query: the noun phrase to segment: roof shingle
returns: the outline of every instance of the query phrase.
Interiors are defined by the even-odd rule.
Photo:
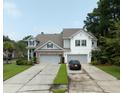
[[[51,41],[60,46],[61,47],[63,47],[63,43],[62,34],[40,34],[36,36],[36,40],[40,41],[40,43],[37,47],[41,46],[46,43],[46,42]]]
[[[71,36],[81,30],[83,29],[79,28],[70,28],[68,29],[63,29],[63,37],[66,38],[70,37]]]

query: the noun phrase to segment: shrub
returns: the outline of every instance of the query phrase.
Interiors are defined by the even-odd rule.
[[[108,58],[105,56],[101,56],[100,58],[100,62],[98,63],[103,64],[109,63],[108,62]]]
[[[33,65],[33,62],[32,61],[28,61],[24,58],[19,58],[16,62],[17,65]]]
[[[32,59],[32,63],[36,63],[37,60],[36,57],[33,57]]]
[[[34,65],[34,62],[30,61],[27,61],[27,65]]]
[[[94,65],[98,65],[98,62],[94,61],[92,61],[91,64]]]
[[[114,65],[120,66],[120,62],[114,62]]]
[[[16,62],[17,65],[22,65],[22,62],[19,58]]]
[[[65,63],[65,58],[63,56],[61,59],[61,63]]]
[[[28,63],[24,60],[19,59],[19,60],[16,61],[16,64],[19,65],[26,65]]]

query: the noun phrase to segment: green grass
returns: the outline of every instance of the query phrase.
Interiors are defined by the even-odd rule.
[[[110,74],[118,79],[120,79],[120,67],[112,65],[113,66],[105,66],[107,65],[103,66],[105,65],[101,66],[103,65],[98,65],[97,67],[106,72]]]
[[[59,89],[55,89],[57,90],[53,90],[53,93],[65,93],[65,90]]]
[[[10,64],[4,64],[3,67],[3,80],[6,80],[21,72],[24,71],[24,70],[29,68],[30,67],[32,66],[30,65],[17,65],[15,64],[17,63],[13,62]]]
[[[54,84],[68,84],[68,80],[67,71],[66,64],[61,64],[61,65],[57,74],[57,75],[54,80]]]

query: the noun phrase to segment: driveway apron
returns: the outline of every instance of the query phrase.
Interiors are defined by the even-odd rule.
[[[15,76],[5,81],[4,80],[3,90],[4,88],[4,93],[49,93],[49,89],[50,89],[54,79],[56,75],[59,68],[59,64],[49,63],[50,64],[43,63],[42,64],[38,64],[30,68],[25,71],[21,72],[23,73],[18,74]]]

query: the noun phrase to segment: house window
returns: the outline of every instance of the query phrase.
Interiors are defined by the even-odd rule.
[[[82,46],[86,46],[86,40],[81,40],[81,44]]]
[[[47,48],[53,48],[53,44],[52,43],[48,43],[47,46]]]
[[[32,45],[32,41],[29,41],[29,44]]]
[[[75,46],[80,46],[80,40],[75,40]]]
[[[34,45],[34,41],[29,41],[29,45]]]

